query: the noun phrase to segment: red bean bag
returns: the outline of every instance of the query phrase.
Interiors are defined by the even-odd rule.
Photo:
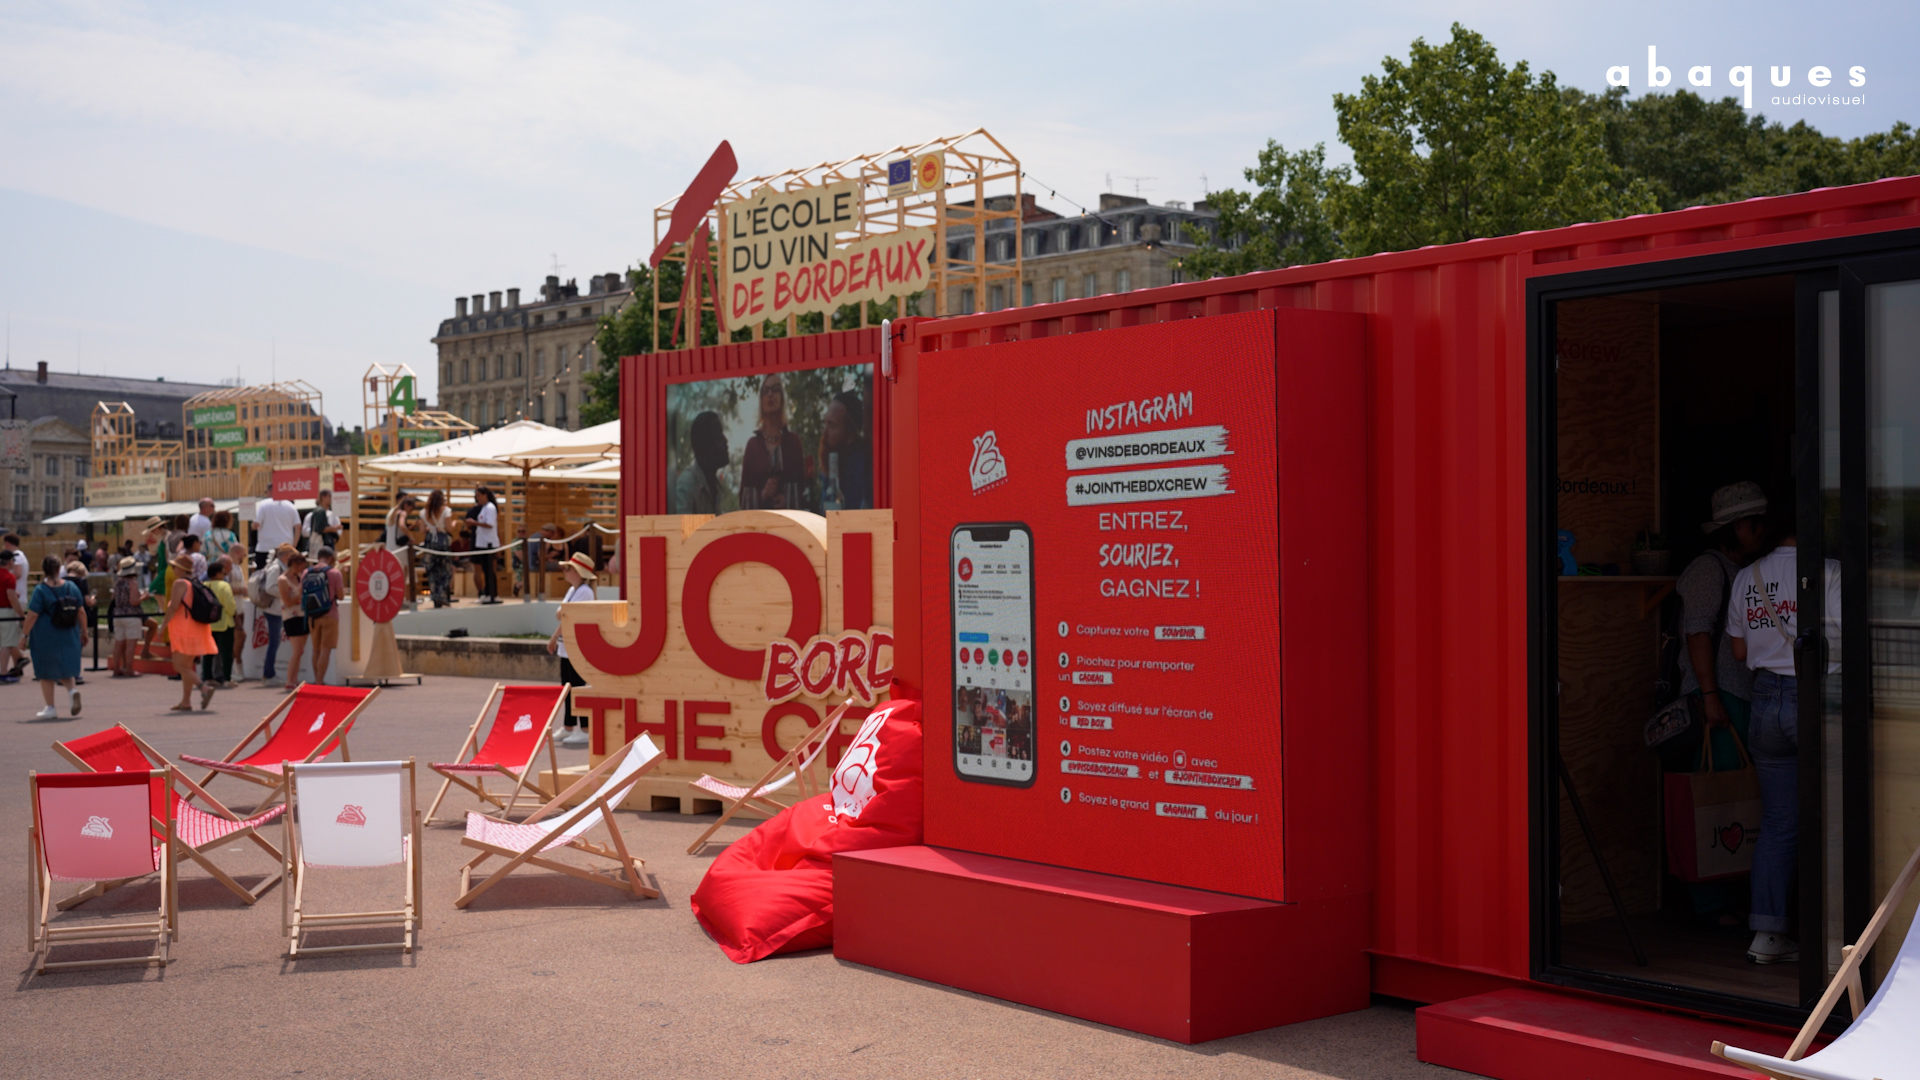
[[[923,843],[923,775],[920,703],[896,699],[882,703],[868,717],[834,769],[828,794],[806,799],[756,827],[717,857],[690,901],[695,916],[729,959],[742,964],[778,954],[824,947],[832,943],[832,854]]]

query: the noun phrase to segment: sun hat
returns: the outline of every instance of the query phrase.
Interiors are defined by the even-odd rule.
[[[1723,486],[1714,492],[1711,499],[1712,519],[1701,526],[1704,533],[1711,533],[1746,517],[1764,515],[1768,509],[1768,502],[1763,490],[1758,484],[1748,481],[1743,481]]]
[[[86,580],[89,572],[84,563],[74,560],[65,564],[65,576],[72,580]]]
[[[143,527],[143,531],[152,531],[163,528],[168,524],[165,518],[158,516],[153,516],[146,520]]]
[[[120,558],[117,564],[116,576],[132,576],[138,573],[137,561],[130,556]]]
[[[591,582],[597,580],[597,574],[592,557],[584,552],[576,552],[568,558],[565,564],[579,574],[584,581]]]
[[[176,556],[169,560],[169,565],[184,572],[192,572],[194,568],[193,562],[190,556],[183,554]]]

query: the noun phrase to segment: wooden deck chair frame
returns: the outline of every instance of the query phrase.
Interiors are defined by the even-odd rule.
[[[243,838],[253,841],[278,864],[284,863],[281,850],[260,835],[255,827],[251,826],[228,833],[196,848],[182,840],[176,846],[175,861],[190,859],[251,907],[266,891],[282,880],[284,873],[275,873],[251,889],[239,883],[208,858],[209,852]],[[171,772],[173,780],[189,792],[181,799],[189,803],[194,798],[203,799],[214,814],[235,822],[243,819],[212,796],[136,733],[121,724],[115,724],[151,762],[160,762]],[[96,882],[58,904],[59,910],[65,910],[139,879],[126,879],[112,882]],[[70,751],[63,743],[56,741],[52,748],[81,771],[93,771],[92,766]]]
[[[417,806],[414,758],[403,761],[409,813],[404,862],[406,877],[404,905],[395,910],[312,914],[305,907],[306,869],[299,850],[295,814],[297,810],[298,784],[294,769],[286,769],[288,810],[283,816],[284,873],[288,876],[288,886],[282,890],[283,910],[283,938],[288,945],[287,958],[294,961],[306,955],[380,951],[397,948],[404,954],[412,954],[422,925],[421,815]],[[402,926],[403,936],[401,942],[311,947],[300,945],[303,934],[315,930],[388,926]]]
[[[198,782],[202,789],[218,775],[229,775],[271,789],[268,798],[256,810],[264,808],[275,799],[285,797],[283,775],[253,766],[242,765],[239,772],[211,769]],[[242,738],[221,760],[232,764],[255,737],[267,733],[263,748],[270,739],[273,721],[292,706],[300,694],[298,689],[283,697],[273,710]],[[351,728],[358,716],[379,695],[380,687],[374,687],[337,725],[338,736],[336,743],[344,761],[351,761],[348,743]],[[298,763],[310,763],[331,752],[326,739]]]
[[[543,744],[549,758],[549,767],[555,778],[559,776],[556,753],[553,746],[553,723],[567,704],[567,695],[563,692],[556,701],[545,721],[547,737],[535,747],[517,774],[512,769],[495,764],[495,772],[513,782],[511,798],[506,802],[484,788],[486,774],[474,775],[470,781],[466,776],[441,770],[431,762],[428,767],[445,778],[424,819],[424,825],[433,826],[438,808],[452,786],[457,784],[499,809],[502,816],[510,816],[518,806],[523,793],[535,801],[546,795],[545,790],[529,780]],[[480,729],[498,700],[504,697],[506,683],[496,683],[454,759],[463,763],[469,754],[477,750]]]
[[[617,787],[585,801],[565,817],[546,837],[520,852],[463,836],[462,843],[481,852],[461,867],[461,894],[454,906],[464,908],[519,867],[529,864],[624,891],[635,899],[657,899],[663,894],[643,881],[644,860],[631,856],[613,812],[640,779],[666,756],[659,753]],[[571,798],[586,795],[622,762],[638,741],[626,743],[520,824],[531,824],[560,808]],[[554,841],[582,818],[596,813],[602,815],[610,835],[612,847],[592,843],[581,837],[555,845]],[[617,863],[621,876],[615,877],[543,857],[547,852],[573,849]],[[491,857],[500,856],[508,861],[476,886],[472,884],[473,871]]]
[[[1844,992],[1848,996],[1853,1015],[1859,1017],[1867,1002],[1859,968],[1920,874],[1920,848],[1916,848],[1856,943],[1842,948],[1842,963],[1805,1023],[1782,1058],[1790,1062],[1803,1058]],[[1781,1080],[1800,1080],[1800,1078],[1747,1062],[1732,1062],[1740,1068],[1754,1071]],[[1715,1040],[1710,1047],[1714,1055],[1727,1060],[1726,1043]],[[1920,932],[1920,920],[1908,932]]]
[[[726,804],[721,814],[686,850],[689,855],[697,854],[717,831],[743,808],[751,808],[772,815],[789,808],[793,803],[784,803],[772,798],[769,790],[783,775],[791,771],[799,794],[794,803],[817,794],[811,775],[812,766],[837,730],[851,703],[843,703],[821,723],[810,729],[788,753],[737,799],[721,798]],[[689,785],[706,794],[720,794],[689,780]]]
[[[27,834],[32,858],[29,867],[29,950],[34,953],[34,974],[51,971],[121,966],[167,965],[170,961],[170,943],[179,939],[177,877],[172,850],[176,842],[171,800],[167,801],[164,820],[150,817],[150,826],[161,834],[163,850],[160,860],[160,902],[154,919],[134,921],[115,920],[56,927],[51,921],[55,910],[64,910],[72,904],[56,904],[52,897],[54,883],[40,841],[42,829],[38,772],[29,772],[33,822]],[[54,946],[86,942],[154,939],[154,950],[146,956],[57,962],[48,959]],[[152,771],[170,785],[173,770],[165,768]]]

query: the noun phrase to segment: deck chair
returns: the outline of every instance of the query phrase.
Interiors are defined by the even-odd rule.
[[[221,760],[183,754],[180,759],[210,769],[198,784],[204,788],[216,775],[228,774],[269,789],[268,803],[283,795],[282,763],[286,762],[307,763],[325,758],[338,746],[345,760],[350,760],[346,739],[356,716],[379,693],[378,688],[335,687],[307,683],[288,695]],[[266,738],[260,748],[244,757],[240,755],[253,740],[264,733]],[[276,717],[282,717],[278,729],[268,731]]]
[[[175,860],[191,859],[249,906],[282,878],[277,872],[251,890],[240,884],[207,857],[212,850],[243,838],[253,842],[280,864],[283,853],[259,834],[258,829],[280,815],[284,807],[277,805],[243,820],[183,774],[173,769],[173,787],[153,790],[152,818],[162,820],[169,809],[176,826]],[[91,735],[53,744],[53,749],[82,770],[100,773],[153,771],[172,768],[166,758],[122,724]],[[62,910],[99,895],[126,882],[99,882],[59,904]],[[195,797],[205,802],[214,812],[204,811],[190,804]]]
[[[850,706],[843,704],[822,723],[809,730],[791,750],[752,786],[744,788],[704,775],[688,784],[694,788],[717,796],[726,804],[718,819],[687,848],[688,855],[696,854],[725,823],[743,808],[751,808],[770,815],[779,813],[793,805],[773,797],[776,793],[797,781],[797,802],[822,791],[812,774],[812,766],[839,728],[840,722]]]
[[[511,817],[524,792],[534,804],[546,793],[529,779],[542,747],[546,750],[551,771],[557,777],[559,773],[551,736],[553,719],[560,714],[568,688],[564,685],[508,686],[496,683],[456,756],[464,759],[478,738],[480,727],[491,711],[494,719],[485,741],[467,760],[448,763],[429,763],[429,767],[446,778],[426,814],[424,824],[434,825],[436,811],[452,785],[458,784],[498,809],[502,817]],[[484,787],[489,775],[499,775],[512,782],[511,797],[505,802]]]
[[[397,761],[288,764],[287,800],[291,808],[284,818],[287,885],[283,890],[283,930],[290,960],[309,954],[352,952],[396,948],[411,954],[421,925],[420,818],[415,806],[414,761]],[[305,887],[312,869],[382,867],[402,864],[405,870],[404,903],[399,909],[315,914],[306,908]],[[399,925],[403,938],[397,942],[312,947],[303,944],[303,936],[311,931]]]
[[[454,903],[463,909],[521,865],[531,864],[625,891],[635,898],[660,898],[660,891],[646,885],[641,877],[644,861],[630,855],[613,812],[637,781],[661,760],[660,752],[648,736],[643,735],[614,752],[550,802],[536,810],[525,822],[516,824],[469,811],[462,843],[481,852],[462,867],[462,894]],[[568,848],[614,862],[621,876],[613,876],[551,860],[548,856]],[[478,885],[472,885],[473,870],[496,855],[508,861]],[[601,820],[608,826],[612,848],[592,843],[582,837]],[[582,799],[573,811],[560,813],[569,799]],[[539,820],[554,812],[552,820]],[[597,783],[599,788],[585,795]]]
[[[1783,1057],[1777,1057],[1712,1042],[1711,1053],[1730,1062],[1780,1080],[1871,1080],[1913,1075],[1915,1057],[1920,1055],[1920,1032],[1916,1032],[1913,1019],[1920,1014],[1920,925],[1911,928],[1871,1002],[1865,1002],[1859,966],[1906,896],[1920,870],[1920,849],[1916,849],[1855,945],[1843,946],[1841,967]],[[1810,1057],[1803,1057],[1844,991],[1848,996],[1856,1019],[1839,1037]]]
[[[173,871],[174,823],[164,794],[172,785],[171,769],[107,773],[29,774],[33,819],[28,838],[35,862],[30,870],[29,947],[35,954],[34,972],[122,965],[167,964],[171,942],[178,937],[177,879]],[[127,881],[157,872],[161,875],[160,900],[154,919],[93,921],[53,924],[53,882]],[[49,958],[53,948],[64,943],[151,939],[154,948],[146,956],[55,962]],[[156,818],[150,813],[157,803],[163,816]]]

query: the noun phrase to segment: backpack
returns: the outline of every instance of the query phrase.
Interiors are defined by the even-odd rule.
[[[43,582],[41,588],[46,588],[51,595],[48,614],[51,625],[56,629],[67,630],[75,627],[79,624],[81,604],[77,589],[47,586]]]
[[[302,615],[309,618],[323,617],[332,611],[333,601],[327,568],[316,566],[306,571],[301,584],[301,607]]]
[[[279,565],[276,559],[269,558],[264,566],[252,573],[248,579],[247,586],[249,598],[256,608],[264,610],[271,606],[275,598],[274,594],[278,575],[274,572]],[[269,580],[269,575],[273,575],[275,580]]]
[[[210,625],[219,621],[223,611],[223,606],[210,588],[202,582],[190,580],[186,606],[190,617],[196,622]]]

